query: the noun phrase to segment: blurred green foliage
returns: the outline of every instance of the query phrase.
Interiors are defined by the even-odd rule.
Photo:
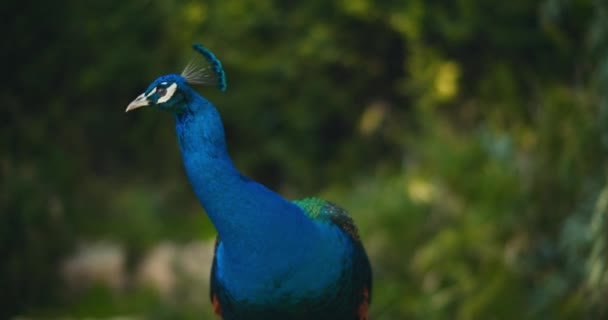
[[[59,280],[59,263],[81,242],[107,238],[125,244],[131,273],[145,252],[163,239],[178,242],[212,238],[213,231],[184,178],[171,116],[150,110],[124,115],[125,106],[160,74],[180,72],[191,55],[190,43],[199,41],[214,51],[226,67],[229,91],[224,95],[206,87],[200,91],[217,105],[224,118],[231,153],[238,166],[247,174],[293,199],[317,193],[346,207],[356,219],[371,257],[375,276],[373,319],[596,319],[608,317],[608,175],[608,4],[591,0],[437,1],[419,0],[375,2],[371,0],[286,2],[269,0],[223,1],[65,1],[55,2],[5,1],[1,4],[8,40],[2,53],[4,85],[0,87],[0,141],[3,151],[0,155],[0,319],[16,315],[107,316],[129,314],[158,318],[199,318],[210,313],[206,295],[167,304],[152,292],[133,288],[117,294],[99,285],[76,297]]]

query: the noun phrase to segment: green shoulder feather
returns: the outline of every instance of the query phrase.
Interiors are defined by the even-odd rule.
[[[315,197],[311,197],[298,200],[294,200],[293,203],[300,207],[309,218],[316,220],[332,222],[345,232],[350,235],[353,240],[360,242],[357,228],[346,210],[331,202]]]

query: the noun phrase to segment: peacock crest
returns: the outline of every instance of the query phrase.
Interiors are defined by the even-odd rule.
[[[193,49],[201,55],[199,56],[195,56],[187,65],[181,74],[186,79],[187,83],[194,85],[211,85],[216,86],[220,91],[225,91],[227,86],[225,74],[221,62],[211,51],[200,44],[193,44]]]

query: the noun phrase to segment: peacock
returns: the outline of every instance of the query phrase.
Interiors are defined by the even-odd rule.
[[[344,209],[330,202],[314,197],[291,201],[240,173],[228,153],[222,121],[218,112],[212,103],[192,89],[196,85],[212,85],[225,92],[226,80],[221,63],[211,51],[199,44],[193,44],[197,59],[189,64],[181,74],[170,74],[159,77],[140,95],[128,105],[126,112],[145,106],[152,106],[174,114],[178,140],[186,173],[195,194],[218,232],[210,276],[210,295],[214,313],[224,320],[269,320],[278,319],[355,320],[368,319],[368,309],[371,302],[372,284],[371,266],[353,221]]]

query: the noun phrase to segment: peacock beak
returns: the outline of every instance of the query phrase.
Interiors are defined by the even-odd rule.
[[[125,112],[129,112],[130,111],[144,106],[148,106],[150,104],[148,100],[147,101],[147,97],[144,92],[144,94],[139,95],[138,97],[129,104]]]

